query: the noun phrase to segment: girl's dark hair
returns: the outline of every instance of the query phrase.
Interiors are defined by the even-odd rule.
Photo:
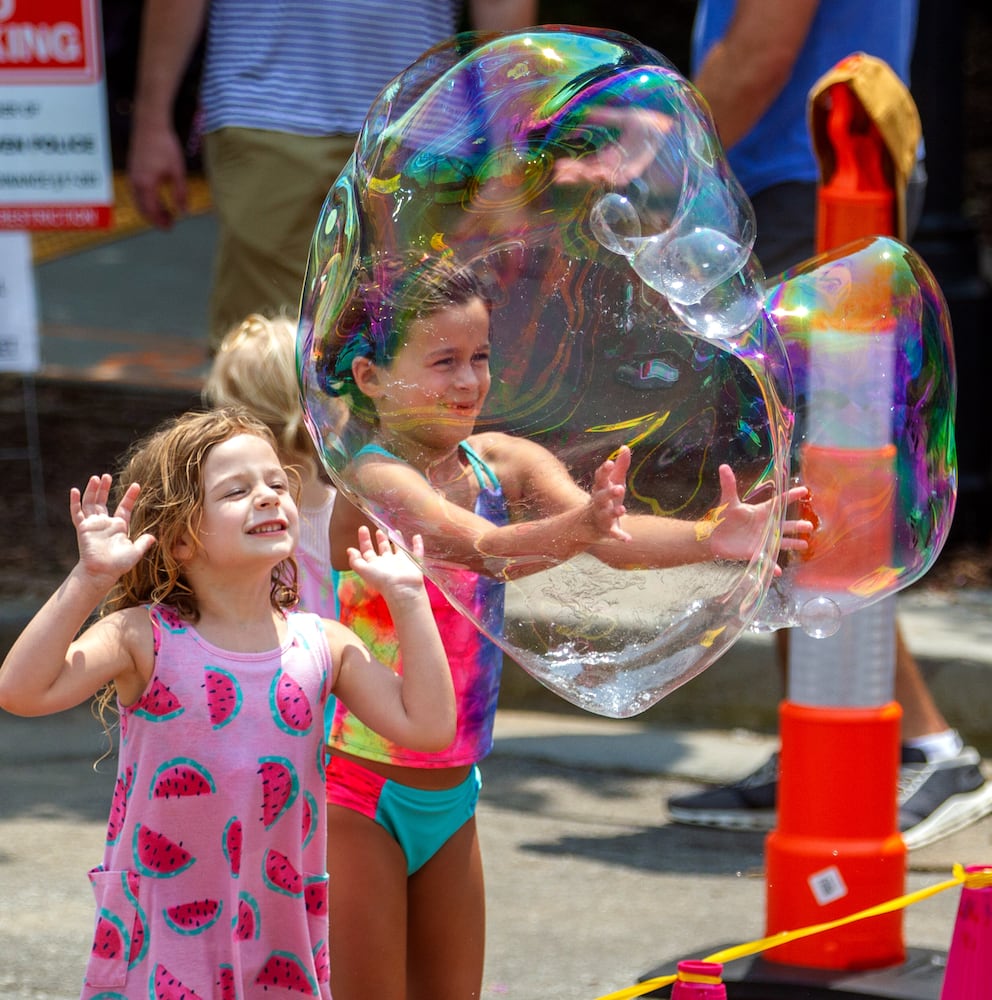
[[[451,306],[458,306],[479,298],[492,310],[492,297],[486,283],[472,268],[460,266],[450,257],[425,257],[421,255],[398,262],[394,259],[378,261],[368,266],[360,277],[353,296],[343,311],[325,348],[324,361],[327,392],[333,396],[343,396],[358,415],[371,416],[371,404],[357,388],[352,375],[352,362],[359,357],[367,357],[379,365],[388,366],[404,343],[412,320],[432,315]]]

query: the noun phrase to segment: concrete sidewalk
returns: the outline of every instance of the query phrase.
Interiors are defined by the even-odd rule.
[[[36,265],[34,271],[39,302],[41,379],[61,379],[142,385],[157,389],[198,390],[208,366],[206,320],[216,225],[211,214],[201,214],[181,220],[170,233],[148,230],[60,256]]]

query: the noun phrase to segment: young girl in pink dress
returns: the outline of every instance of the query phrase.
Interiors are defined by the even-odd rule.
[[[83,492],[71,491],[70,509],[79,544],[79,563],[18,638],[0,669],[0,706],[19,715],[41,715],[67,710],[106,688],[121,715],[119,764],[103,862],[90,873],[98,913],[82,998],[116,1000],[329,996],[322,713],[330,691],[338,692],[373,728],[422,751],[441,750],[454,736],[454,704],[448,667],[419,569],[380,534],[357,532],[348,556],[351,570],[383,595],[407,655],[402,678],[374,657],[356,636],[340,623],[292,610],[297,600],[293,554],[300,526],[293,479],[280,464],[270,430],[244,411],[220,410],[177,418],[136,448],[119,481],[116,509],[110,507],[111,476],[92,476]],[[99,606],[99,620],[83,628]]]

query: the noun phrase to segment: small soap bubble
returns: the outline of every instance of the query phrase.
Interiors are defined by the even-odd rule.
[[[825,638],[836,634],[841,625],[842,619],[841,611],[836,602],[826,596],[821,595],[803,603],[799,613],[799,625],[805,633],[812,638]]]

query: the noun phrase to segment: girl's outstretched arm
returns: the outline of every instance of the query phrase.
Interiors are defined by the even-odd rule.
[[[355,489],[387,518],[401,523],[409,534],[421,534],[432,558],[457,563],[485,575],[512,578],[543,570],[560,563],[606,539],[623,544],[629,537],[621,525],[626,477],[630,462],[629,448],[620,448],[615,458],[603,462],[597,470],[589,493],[573,482],[564,466],[547,449],[526,439],[496,433],[479,436],[486,442],[486,458],[497,466],[504,493],[514,517],[509,525],[496,525],[446,497],[407,463],[390,457],[363,461],[355,473]],[[362,515],[348,514],[343,505],[332,514],[331,530],[332,562],[338,570],[344,568],[340,537],[365,519]]]
[[[394,547],[382,531],[376,531],[375,544],[367,527],[358,530],[357,545],[349,550],[352,568],[370,586],[380,591],[388,604],[402,656],[403,672],[401,676],[375,658],[352,631],[338,622],[325,621],[325,630],[336,669],[334,691],[365,724],[395,743],[420,751],[436,751],[446,748],[455,737],[456,709],[450,668],[419,568],[400,550]],[[411,550],[418,559],[424,555],[421,536],[413,536]]]
[[[749,561],[762,543],[773,498],[759,503],[745,503],[739,498],[735,473],[728,464],[719,466],[721,494],[719,502],[703,520],[695,521],[664,517],[637,515],[625,517],[622,523],[631,536],[632,542],[623,548],[607,543],[596,544],[590,551],[604,562],[619,568],[660,568],[704,562],[710,560]],[[780,548],[803,550],[808,546],[807,538],[814,526],[807,520],[788,520],[783,522]],[[806,486],[790,488],[784,499],[787,505],[797,502],[808,496]]]
[[[76,635],[119,577],[147,553],[155,541],[149,534],[132,541],[128,535],[131,513],[140,488],[135,484],[129,487],[113,515],[107,510],[111,476],[91,477],[83,493],[74,487],[70,494],[70,512],[77,535],[79,560],[64,582],[28,624],[13,645],[0,668],[0,706],[15,714],[30,716],[49,714],[68,709],[86,700],[108,683],[130,672],[134,675],[133,689],[140,686],[133,651],[138,638],[134,616],[126,612],[104,618],[76,640]]]

